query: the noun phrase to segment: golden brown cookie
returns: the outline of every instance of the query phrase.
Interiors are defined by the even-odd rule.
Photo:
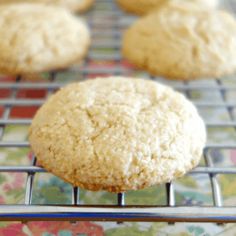
[[[64,7],[74,12],[82,12],[88,10],[93,4],[95,0],[0,0],[0,4],[4,4],[21,3],[38,3],[50,5],[54,5]]]
[[[29,139],[33,150],[40,164],[45,168],[73,185],[92,190],[105,190],[113,192],[121,192],[129,190],[134,190],[170,181],[183,175],[197,165],[201,157],[206,138],[205,127],[203,122],[193,104],[182,95],[168,87],[152,81],[138,79],[118,77],[111,77],[107,78],[99,78],[69,85],[50,97],[48,101],[40,108],[33,120],[30,130]]]
[[[223,11],[213,10],[206,10],[190,7],[185,5],[181,6],[172,4],[148,15],[134,23],[124,34],[123,43],[123,55],[131,62],[138,67],[145,69],[152,74],[165,77],[172,79],[188,80],[192,79],[208,77],[216,77],[226,75],[232,73],[236,70],[236,20],[228,13]]]
[[[197,6],[205,8],[216,8],[218,4],[218,0],[117,0],[117,2],[122,9],[128,12],[139,15],[143,15],[151,12],[152,11],[157,9],[162,6],[173,2],[181,5],[187,3],[191,3],[196,5]]]
[[[75,62],[81,60],[86,53],[90,43],[90,37],[88,29],[82,21],[63,8],[32,4],[13,4],[0,7],[0,73],[7,74],[29,74],[68,67]]]

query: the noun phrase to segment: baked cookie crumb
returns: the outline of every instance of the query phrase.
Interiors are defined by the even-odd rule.
[[[100,190],[106,190],[112,192],[121,192],[129,190],[135,190],[167,182],[183,175],[197,165],[200,160],[206,140],[206,133],[204,123],[193,104],[182,95],[168,87],[155,82],[141,79],[118,77],[93,79],[68,85],[50,97],[48,101],[38,110],[30,128],[29,138],[32,149],[40,164],[49,171],[75,186],[95,191]]]

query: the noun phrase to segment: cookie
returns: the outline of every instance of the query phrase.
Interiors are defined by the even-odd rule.
[[[233,73],[236,69],[236,21],[229,13],[217,10],[206,10],[176,5],[173,4],[168,7],[164,7],[158,11],[154,12],[149,15],[144,17],[136,22],[125,32],[123,39],[123,44],[122,49],[124,57],[135,65],[140,68],[145,69],[153,75],[162,76],[171,79],[175,79],[186,80],[210,77],[219,77]]]
[[[0,73],[5,74],[10,74],[14,75],[19,74],[29,74],[58,69],[65,68],[82,59],[86,53],[90,43],[90,37],[88,29],[83,22],[63,8],[53,7],[37,4],[13,4],[0,7]]]
[[[0,4],[4,4],[21,3],[39,3],[44,4],[55,5],[67,8],[73,12],[82,12],[88,10],[93,4],[95,0],[0,0]]]
[[[139,15],[143,15],[148,13],[166,4],[170,4],[168,3],[173,2],[180,4],[181,5],[187,3],[191,3],[201,7],[208,8],[216,8],[218,4],[218,0],[117,0],[117,2],[122,9],[128,12]]]
[[[95,191],[100,190],[106,190],[112,192],[121,192],[129,190],[134,190],[167,182],[183,175],[197,165],[201,157],[206,138],[205,127],[194,105],[181,94],[164,85],[148,80],[118,77],[111,77],[107,78],[99,78],[82,82],[70,84],[53,95],[49,99],[38,111],[34,118],[30,129],[29,138],[33,152],[42,166],[56,175],[75,186]]]

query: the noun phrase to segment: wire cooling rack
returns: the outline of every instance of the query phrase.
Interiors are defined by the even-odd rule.
[[[236,222],[236,206],[232,205],[225,206],[222,199],[221,186],[218,180],[218,175],[235,175],[236,180],[236,168],[233,166],[227,167],[214,165],[214,158],[209,153],[216,150],[236,150],[236,139],[224,139],[224,142],[213,141],[208,141],[204,153],[204,165],[198,167],[190,173],[192,175],[203,174],[207,175],[210,181],[212,205],[192,205],[194,206],[176,204],[176,200],[175,183],[167,183],[165,187],[166,189],[166,204],[161,206],[153,205],[132,205],[126,204],[125,194],[117,194],[117,203],[113,205],[85,205],[80,202],[80,190],[77,188],[72,188],[71,196],[71,203],[68,205],[33,205],[32,200],[34,176],[39,173],[46,173],[44,169],[36,165],[36,158],[33,158],[31,166],[0,166],[0,173],[23,173],[27,174],[27,179],[25,189],[25,197],[24,204],[6,205],[0,205],[0,220],[8,221],[55,220],[69,220],[73,221],[80,220],[113,221],[155,221],[178,222],[182,221],[189,222]],[[0,119],[0,148],[22,148],[29,147],[28,141],[4,141],[2,138],[7,127],[11,125],[22,125],[29,126],[32,118],[15,117],[11,115],[15,109],[23,109],[32,108],[36,110],[40,105],[44,103],[47,96],[70,81],[81,79],[81,80],[99,75],[130,75],[134,76],[137,72],[121,60],[120,50],[122,30],[134,20],[134,17],[129,16],[119,10],[114,1],[108,0],[98,0],[94,8],[84,16],[88,22],[91,29],[93,40],[92,46],[84,63],[71,69],[70,71],[58,71],[48,74],[44,80],[36,81],[30,81],[20,77],[10,80],[2,80],[0,84],[0,91],[8,90],[8,96],[0,99],[0,108],[2,108],[2,115]],[[183,93],[192,100],[198,108],[203,110],[207,108],[214,110],[221,109],[226,116],[228,116],[228,120],[220,121],[214,117],[206,120],[207,129],[216,128],[222,131],[228,128],[232,129],[236,134],[236,123],[235,116],[236,100],[227,100],[228,94],[236,94],[236,80],[230,80],[230,83],[224,82],[228,79],[216,79],[209,82],[198,81],[196,82],[167,82],[173,87]],[[42,90],[46,93],[44,97],[39,99],[26,98],[20,98],[16,95],[22,90]],[[216,100],[210,96],[201,102],[192,97],[193,92],[209,94],[214,93],[218,93],[221,100]],[[61,73],[66,77],[67,73],[73,74],[72,79],[64,80],[60,80]],[[149,77],[146,73],[138,72],[144,77],[148,79],[166,81],[160,78]]]

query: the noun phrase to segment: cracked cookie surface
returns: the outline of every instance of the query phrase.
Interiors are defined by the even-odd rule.
[[[65,68],[76,62],[80,61],[86,53],[90,43],[90,37],[89,32],[84,23],[65,9],[58,7],[52,7],[39,4],[14,4],[1,6],[0,7],[0,72],[6,74],[10,74],[14,75],[19,74],[28,74],[35,73],[57,69]]]
[[[119,192],[138,189],[166,182],[183,175],[198,164],[206,139],[205,126],[192,103],[179,93],[174,91],[170,88],[152,81],[140,79],[117,77],[95,79],[68,85],[52,96],[48,100],[39,110],[33,120],[30,130],[29,140],[39,163],[48,170],[75,186],[91,190],[105,190],[113,192]]]
[[[124,56],[135,65],[140,68],[145,69],[152,74],[174,79],[187,80],[198,78],[223,76],[235,72],[236,68],[236,22],[233,16],[226,12],[217,10],[206,10],[195,8],[185,5],[180,5],[172,4],[167,7],[163,7],[158,11],[152,13],[135,22],[124,34],[122,50]]]

